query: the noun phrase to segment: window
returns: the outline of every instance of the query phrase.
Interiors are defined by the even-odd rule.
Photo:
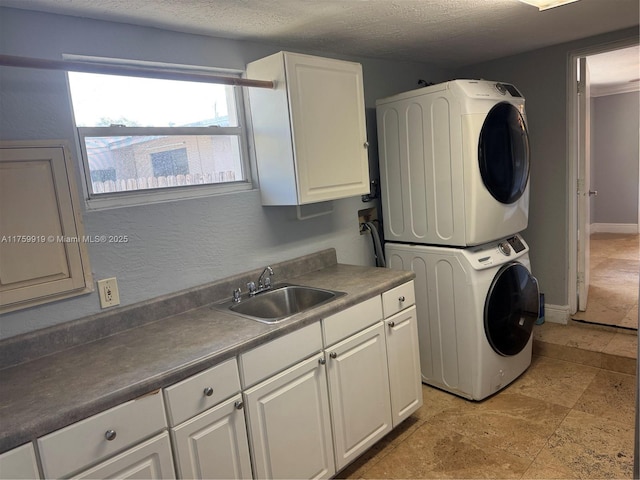
[[[69,83],[75,120],[81,145],[89,205],[96,207],[140,203],[159,200],[251,188],[246,157],[246,137],[243,125],[240,87],[205,83],[85,73],[69,72]],[[141,198],[143,191],[148,194]]]

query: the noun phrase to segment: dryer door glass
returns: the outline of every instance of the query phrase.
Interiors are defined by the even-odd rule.
[[[478,156],[480,172],[484,185],[495,199],[504,204],[510,204],[516,202],[524,193],[529,177],[529,141],[524,119],[517,108],[513,104],[502,102],[492,108],[488,113],[480,133]]]
[[[539,302],[539,293],[537,281],[530,273],[528,269],[518,262],[510,262],[502,267],[494,278],[485,301],[484,316],[485,334],[492,348],[499,354],[505,356],[515,355],[524,349],[528,342],[532,332],[533,326],[538,316]]]

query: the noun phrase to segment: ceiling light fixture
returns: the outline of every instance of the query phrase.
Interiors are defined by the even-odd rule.
[[[520,0],[521,2],[538,7],[539,10],[541,11],[549,9],[578,1],[579,0]]]

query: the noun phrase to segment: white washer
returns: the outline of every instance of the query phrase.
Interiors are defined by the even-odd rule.
[[[522,231],[528,225],[529,181],[529,144],[524,107],[525,100],[513,85],[498,82],[477,80],[456,80],[399,94],[376,102],[385,241],[458,246],[478,245]]]
[[[414,271],[422,378],[423,382],[472,400],[481,400],[504,388],[526,370],[531,362],[533,325],[537,319],[539,306],[539,292],[536,279],[531,275],[527,245],[519,235],[480,246],[464,248],[398,244],[386,244],[387,264],[393,269]]]

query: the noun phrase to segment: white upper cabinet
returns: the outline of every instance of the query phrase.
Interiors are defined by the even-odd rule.
[[[74,178],[73,169],[69,151],[64,144],[53,142],[33,142],[29,147],[11,142],[2,142],[0,149],[0,312],[5,312],[92,291],[92,281]]]
[[[370,193],[362,67],[357,63],[286,52],[281,52],[247,64],[247,76],[252,79],[276,81],[275,89],[253,88],[249,90],[250,105],[261,194],[263,205],[302,205]]]

